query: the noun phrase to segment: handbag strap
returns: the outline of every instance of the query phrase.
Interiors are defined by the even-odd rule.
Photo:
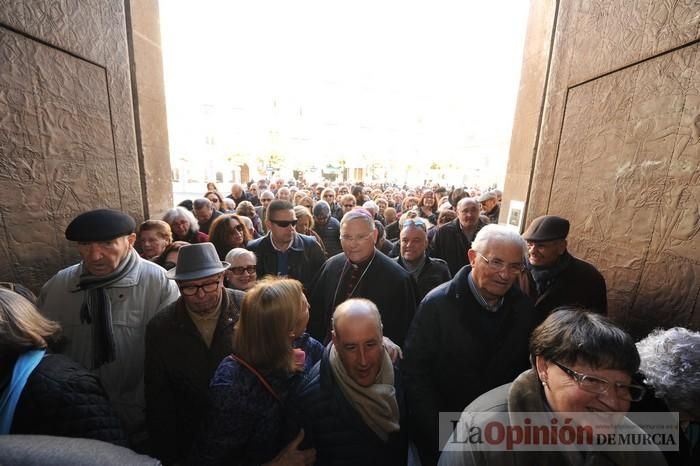
[[[277,401],[281,403],[282,401],[278,395],[273,389],[265,378],[253,367],[245,361],[239,357],[234,354],[231,354],[231,357],[254,374],[268,391]]]

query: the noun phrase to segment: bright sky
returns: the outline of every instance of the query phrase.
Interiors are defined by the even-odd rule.
[[[335,159],[412,163],[444,160],[463,161],[470,155],[496,157],[504,172],[518,86],[529,2],[525,0],[398,1],[220,0],[160,0],[161,24],[172,158],[195,151],[202,132],[215,134],[222,149],[253,156],[276,150],[291,159],[304,154],[319,166]],[[210,104],[214,116],[202,123],[201,105]]]

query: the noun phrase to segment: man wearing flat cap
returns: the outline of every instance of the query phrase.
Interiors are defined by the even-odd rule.
[[[231,265],[221,261],[213,244],[209,242],[184,246],[179,251],[176,267],[167,272],[168,278],[175,281],[181,292],[180,298],[151,320],[146,328],[145,375],[145,391],[147,407],[147,417],[153,454],[166,464],[183,462],[188,454],[207,404],[207,391],[209,383],[221,360],[232,353],[232,340],[233,328],[240,316],[240,305],[245,294],[238,290],[224,288],[224,273]]]
[[[494,191],[489,191],[484,193],[480,196],[478,200],[481,205],[481,210],[483,215],[487,216],[491,224],[497,224],[499,219],[500,211],[500,206],[497,193]]]
[[[164,269],[152,262],[142,259],[133,247],[135,239],[135,222],[129,215],[115,210],[99,209],[79,214],[68,226],[65,233],[67,239],[76,243],[82,262],[59,271],[43,286],[37,304],[45,316],[60,323],[68,342],[64,352],[99,375],[105,389],[130,438],[132,447],[137,448],[147,440],[143,386],[144,335],[147,322],[158,312],[178,297],[177,287],[166,278]]]
[[[539,314],[544,318],[556,308],[562,306],[581,306],[595,310],[603,314],[607,313],[606,285],[603,276],[592,264],[572,256],[567,250],[567,238],[569,231],[569,220],[553,215],[546,215],[534,219],[523,235],[527,243],[528,253],[526,262],[527,272],[520,275],[519,283],[521,290],[531,297]]]

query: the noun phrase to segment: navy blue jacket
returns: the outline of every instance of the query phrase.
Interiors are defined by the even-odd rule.
[[[303,379],[303,373],[290,374],[284,371],[263,374],[267,382],[274,391],[279,400],[268,391],[257,376],[230,356],[222,361],[215,373],[209,388],[209,401],[201,428],[191,451],[189,463],[199,465],[214,465],[218,464],[237,465],[258,465],[271,461],[298,434],[300,426],[299,420],[287,415],[286,405],[290,395]],[[307,355],[305,367],[310,367],[318,360],[313,358],[319,356],[321,345],[315,339],[304,337],[301,347]]]
[[[401,430],[390,434],[387,443],[383,442],[364,422],[360,415],[345,397],[336,382],[329,361],[330,343],[324,351],[322,360],[312,368],[290,404],[292,408],[298,409],[305,433],[304,443],[316,448],[317,455],[316,466],[378,466],[407,465],[408,437],[404,421],[405,405],[399,372],[395,368],[395,380],[396,396],[400,412],[400,420]]]
[[[30,434],[69,437],[91,438],[127,447],[127,437],[97,375],[93,374],[76,362],[64,355],[47,352],[39,364],[30,375],[19,399],[14,416],[10,433],[26,435]]]
[[[460,412],[472,401],[485,392],[512,380],[529,366],[528,342],[531,332],[542,320],[541,316],[536,312],[530,299],[514,285],[506,292],[502,306],[497,313],[490,313],[479,304],[468,285],[469,266],[464,266],[452,280],[437,287],[424,298],[412,323],[406,342],[402,367],[414,438],[424,466],[437,463],[438,429],[438,412]]]
[[[289,271],[288,276],[301,282],[307,295],[311,285],[326,259],[323,250],[314,237],[296,233],[293,242],[289,249],[288,263]],[[277,253],[271,241],[269,232],[266,236],[248,242],[247,248],[257,255],[257,276],[260,278],[266,275],[277,276]]]

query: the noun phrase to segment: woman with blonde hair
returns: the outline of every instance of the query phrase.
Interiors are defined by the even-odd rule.
[[[323,349],[321,344],[306,334],[305,330],[309,316],[309,307],[300,282],[290,279],[264,278],[248,291],[242,303],[240,318],[235,327],[233,354],[222,361],[211,382],[209,392],[210,403],[201,434],[196,442],[190,459],[192,463],[201,464],[311,464],[315,461],[315,451],[297,449],[303,437],[298,420],[285,418],[287,398],[301,380],[304,373],[320,359]]]
[[[52,352],[60,342],[61,328],[59,324],[43,317],[31,302],[15,292],[0,288],[0,434],[25,434],[91,438],[125,446],[127,442],[126,435],[102,387],[98,377],[67,357]]]
[[[318,234],[314,229],[314,218],[309,209],[302,205],[296,205],[294,210],[297,221],[295,228],[298,233],[314,237],[323,250],[324,254],[326,254],[325,246],[322,240]]]

